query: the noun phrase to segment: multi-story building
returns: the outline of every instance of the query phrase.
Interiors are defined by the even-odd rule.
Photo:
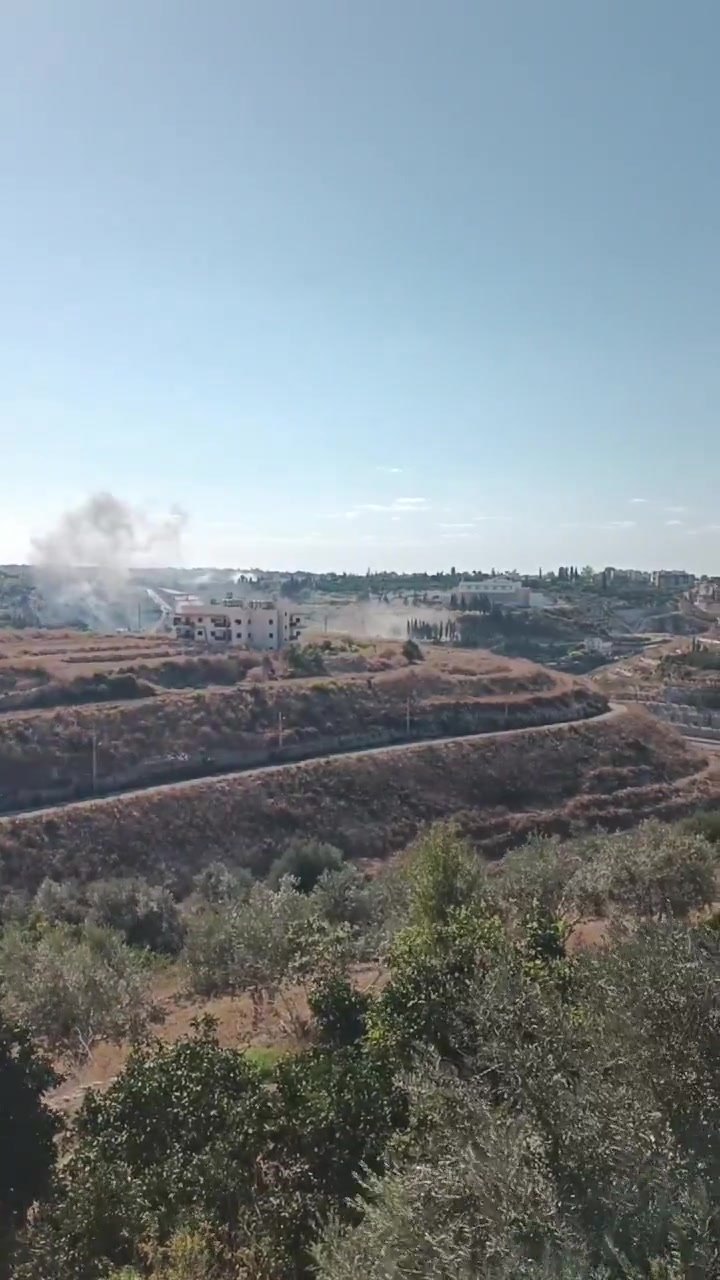
[[[505,576],[498,576],[479,580],[461,581],[453,593],[459,601],[475,600],[479,597],[486,597],[490,604],[507,607],[526,608],[530,606],[530,589],[523,586],[519,579]]]
[[[653,586],[660,590],[677,591],[686,591],[694,585],[696,580],[695,575],[686,571],[674,570],[655,570],[652,575]]]
[[[600,583],[626,583],[640,585],[651,585],[651,574],[646,571],[635,569],[625,569],[608,566],[599,573],[594,575],[594,581]]]
[[[177,639],[196,643],[264,650],[276,650],[299,639],[300,619],[286,602],[236,600],[229,597],[221,601],[211,600],[208,605],[193,599],[178,602],[173,619],[173,630]]]

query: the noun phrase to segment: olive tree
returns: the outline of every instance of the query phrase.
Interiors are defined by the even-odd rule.
[[[0,1274],[2,1270],[4,1245],[11,1230],[22,1224],[31,1205],[46,1192],[55,1160],[55,1137],[62,1126],[59,1116],[44,1102],[44,1093],[60,1080],[49,1063],[39,1052],[25,1028],[9,1020],[0,1012]]]
[[[353,954],[353,940],[348,925],[333,925],[321,914],[311,896],[297,892],[293,880],[286,876],[275,890],[262,883],[256,883],[245,897],[223,907],[201,911],[189,920],[184,956],[191,989],[198,994],[250,995],[256,1024],[269,1005],[279,998],[293,1033],[304,1034],[304,1017],[288,993],[288,988],[298,984],[307,986],[321,969],[345,970]]]
[[[0,966],[3,976],[3,1005],[8,1013],[21,1018],[50,1049],[74,1057],[85,1057],[99,1039],[118,1042],[126,1038],[137,1042],[146,1032],[154,1010],[149,993],[149,974],[143,959],[114,932],[84,924],[80,929],[58,925],[32,929],[9,928],[0,939]]]

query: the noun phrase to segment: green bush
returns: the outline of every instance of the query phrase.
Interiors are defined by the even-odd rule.
[[[311,1247],[321,1223],[333,1214],[345,1220],[354,1215],[349,1206],[368,1172],[380,1172],[388,1137],[406,1122],[406,1100],[385,1063],[359,1049],[315,1050],[277,1062],[268,1083],[242,1052],[221,1048],[207,1020],[192,1038],[171,1046],[158,1044],[137,1051],[104,1095],[88,1094],[78,1116],[73,1148],[53,1193],[34,1220],[19,1278],[30,1280],[98,1280],[114,1267],[135,1267],[145,1273],[149,1240],[158,1266],[169,1265],[177,1235],[194,1223],[205,1237],[205,1254],[198,1246],[186,1252],[207,1267],[223,1251],[229,1267],[219,1275],[298,1276],[308,1274]]]
[[[146,1033],[153,1013],[148,984],[148,975],[141,958],[115,932],[91,926],[43,925],[34,928],[8,927],[0,939],[0,971],[3,980],[2,1003],[9,1016],[21,1019],[52,1051],[84,1058],[98,1040],[120,1041],[127,1038],[137,1040]]]
[[[268,875],[268,883],[276,888],[282,879],[289,876],[293,878],[297,888],[302,894],[309,894],[325,872],[338,870],[343,866],[344,856],[341,850],[327,843],[296,839],[289,842],[279,857],[272,863]]]
[[[47,1192],[55,1159],[55,1138],[62,1127],[60,1117],[44,1102],[44,1094],[60,1080],[48,1061],[39,1054],[26,1029],[8,1020],[0,1012],[0,1273],[3,1269],[3,1248],[12,1229],[22,1224],[32,1204]]]
[[[87,919],[93,924],[118,931],[129,945],[168,955],[177,955],[182,948],[184,937],[184,923],[177,904],[168,890],[151,886],[141,879],[100,880],[90,886],[87,893],[88,907]]]
[[[682,829],[692,834],[701,836],[712,844],[720,844],[720,812],[699,812],[686,819],[680,824]]]
[[[320,1042],[327,1046],[337,1048],[354,1044],[361,1039],[365,1031],[366,1020],[370,999],[366,994],[357,990],[346,976],[336,973],[324,974],[314,985],[309,994],[309,1004]]]

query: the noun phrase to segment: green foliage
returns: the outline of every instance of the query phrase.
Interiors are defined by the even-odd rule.
[[[346,1218],[354,1216],[347,1204],[360,1192],[365,1171],[379,1171],[389,1135],[406,1122],[406,1101],[384,1061],[358,1049],[316,1050],[278,1062],[267,1085],[243,1053],[219,1047],[211,1025],[205,1021],[192,1039],[170,1046],[157,1044],[137,1051],[105,1095],[88,1095],[78,1116],[75,1145],[53,1195],[38,1216],[27,1244],[22,1280],[97,1280],[111,1266],[143,1269],[150,1256],[159,1275],[193,1277],[224,1254],[234,1267],[221,1275],[304,1275],[319,1223],[332,1212]]]
[[[9,1015],[21,1018],[52,1050],[80,1057],[87,1055],[97,1040],[138,1040],[146,1033],[153,1011],[148,988],[148,974],[142,959],[115,932],[91,926],[48,925],[41,922],[36,928],[8,927],[0,939],[0,970],[3,976],[2,1003]]]
[[[370,1202],[358,1227],[349,1233],[332,1229],[319,1257],[322,1280],[343,1280],[359,1273],[376,1280],[459,1275],[490,1280],[524,1277],[602,1276],[609,1280],[717,1275],[720,1258],[720,1001],[717,996],[720,956],[714,938],[680,925],[650,923],[626,939],[580,960],[570,999],[553,983],[536,980],[519,949],[509,948],[477,975],[465,997],[481,1033],[468,1043],[457,1073],[425,1071],[417,1078],[411,1135],[396,1146],[393,1172],[370,1186]]]
[[[310,893],[298,893],[290,879],[220,893],[191,918],[185,957],[197,990],[249,991],[258,1006],[302,982],[314,1017],[315,1048],[283,1054],[221,1048],[207,1019],[187,1042],[141,1046],[105,1094],[85,1098],[66,1157],[20,1238],[13,1280],[239,1280],[417,1280],[655,1280],[714,1279],[720,1272],[720,937],[714,921],[695,923],[697,906],[715,899],[716,851],[696,833],[649,823],[630,833],[568,841],[534,841],[491,874],[451,827],[434,827],[393,871],[370,882],[347,864],[324,873]],[[596,907],[614,917],[604,945],[595,952],[565,953],[570,919]],[[360,993],[351,980],[350,960],[389,939],[388,981],[378,997]],[[30,930],[6,929],[11,961],[15,935],[36,949],[46,937],[86,944],[87,926],[49,925],[38,918]]]
[[[80,924],[85,922],[120,932],[128,944],[171,955],[177,954],[182,947],[183,923],[177,903],[168,890],[151,885],[140,877],[98,880],[84,886],[75,880],[60,882],[47,878],[40,885],[33,902],[33,911],[52,924]]]
[[[332,845],[318,841],[295,839],[288,842],[282,853],[273,863],[268,874],[268,883],[275,889],[284,877],[292,877],[298,891],[305,894],[310,893],[325,872],[338,870],[343,866],[344,858],[342,851]]]
[[[224,863],[215,861],[209,864],[196,877],[194,883],[195,890],[200,898],[212,905],[231,902],[247,895],[254,884],[254,878],[251,872],[245,868],[228,868]]]
[[[423,660],[423,656],[421,648],[414,639],[408,638],[404,643],[402,647],[402,653],[407,662],[413,664]]]
[[[255,883],[247,895],[228,906],[201,911],[189,919],[184,959],[189,973],[191,989],[201,995],[250,993],[257,1002],[273,998],[290,974],[298,953],[298,927],[310,914],[312,909],[308,897],[296,892],[290,879],[284,879],[276,892],[263,883]]]
[[[62,1126],[58,1115],[47,1106],[43,1099],[45,1092],[60,1081],[49,1062],[41,1056],[26,1030],[0,1014],[0,1273],[3,1267],[3,1249],[10,1230],[23,1222],[31,1205],[46,1192],[55,1160],[55,1137]]]
[[[654,822],[645,822],[634,831],[611,837],[595,837],[581,844],[582,863],[566,887],[566,897],[581,915],[601,915],[607,912],[646,919],[683,918],[714,901],[717,851],[702,837]]]
[[[564,842],[553,839],[534,839],[505,858],[494,883],[498,893],[507,906],[519,917],[529,911],[574,918],[611,915],[661,919],[669,914],[681,919],[714,901],[718,856],[711,843],[684,823],[673,826],[649,821],[630,831],[610,836],[599,833]]]
[[[463,841],[453,824],[437,824],[424,835],[410,851],[406,865],[406,872],[410,887],[410,915],[413,922],[419,925],[436,925],[446,923],[455,909],[486,906],[493,898],[485,870],[477,855],[467,843]]]
[[[716,811],[709,812],[698,812],[679,824],[681,829],[690,833],[701,836],[712,844],[720,844],[720,812]]]
[[[370,1003],[370,997],[353,986],[349,979],[341,973],[329,972],[320,977],[310,990],[309,1003],[320,1042],[328,1047],[337,1048],[354,1044],[361,1039],[365,1031],[366,1019]]]
[[[72,880],[60,882],[46,877],[39,886],[32,904],[33,911],[38,913],[52,924],[81,924],[86,917],[87,907],[82,887],[78,881]]]
[[[443,924],[426,923],[411,925],[398,933],[390,949],[391,979],[369,1013],[369,1034],[373,1043],[383,1046],[405,1063],[428,1050],[457,1064],[472,1050],[479,1031],[472,1006],[471,996],[478,975],[494,965],[504,943],[504,932],[499,918],[482,916],[468,908],[456,907]]]
[[[311,895],[313,909],[331,926],[347,925],[355,944],[355,953],[358,960],[376,960],[383,955],[392,936],[407,920],[408,885],[406,879],[393,867],[384,868],[378,875],[368,878],[353,863],[345,863],[339,870],[323,872]]]
[[[139,879],[116,879],[95,882],[88,891],[88,918],[91,923],[120,932],[128,945],[147,948],[155,952],[170,955],[178,954],[183,945],[184,927],[178,906],[171,894],[165,889],[154,887]]]
[[[286,659],[288,674],[301,677],[324,674],[326,669],[322,653],[315,645],[307,645],[303,646],[292,646],[287,649]]]

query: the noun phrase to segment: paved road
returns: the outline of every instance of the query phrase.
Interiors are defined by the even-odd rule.
[[[711,752],[720,752],[720,740],[700,738],[688,734],[684,734],[686,741],[700,750]],[[674,728],[679,726],[670,726]]]
[[[336,759],[349,759],[382,753],[411,752],[430,746],[442,746],[461,741],[477,741],[501,738],[510,738],[521,734],[549,732],[566,729],[585,723],[605,721],[627,714],[628,707],[623,704],[612,705],[609,711],[588,719],[579,719],[529,727],[444,737],[422,739],[411,742],[383,745],[309,757],[296,761],[263,765],[245,769],[211,773],[190,779],[112,791],[106,794],[11,811],[0,815],[0,825],[15,818],[53,813],[64,809],[106,804],[120,798],[128,799],[154,793],[163,793],[200,786],[212,781],[231,781],[240,777],[246,778],[274,771],[298,769],[309,763],[324,762]]]

